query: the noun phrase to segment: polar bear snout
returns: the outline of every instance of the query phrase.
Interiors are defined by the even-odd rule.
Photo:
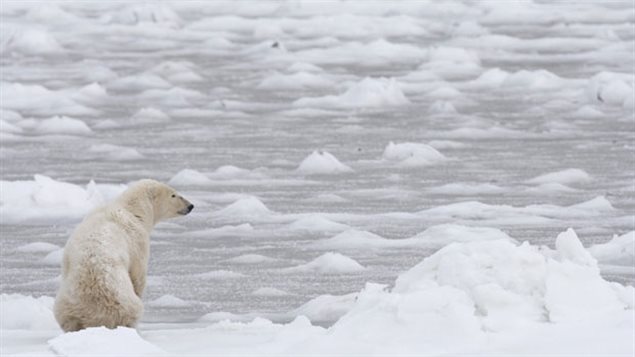
[[[183,199],[185,206],[184,208],[177,212],[182,215],[186,215],[190,213],[193,210],[194,206],[193,204],[188,201],[184,199]]]

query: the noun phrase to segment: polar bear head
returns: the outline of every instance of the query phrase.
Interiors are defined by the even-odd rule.
[[[171,218],[189,214],[195,206],[180,195],[176,190],[169,186],[160,182],[149,179],[143,179],[132,185],[123,195],[124,201],[128,209],[135,212],[135,215],[142,220],[147,216],[151,215],[151,219],[154,223]]]

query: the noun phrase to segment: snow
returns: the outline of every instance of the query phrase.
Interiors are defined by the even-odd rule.
[[[588,249],[592,256],[602,264],[610,264],[627,266],[631,268],[635,265],[635,231],[630,232],[619,236],[616,235],[609,241],[605,243],[592,245]]]
[[[350,167],[342,163],[334,156],[328,152],[324,151],[314,151],[303,160],[297,168],[297,172],[310,175],[321,174],[319,175],[336,174],[349,173],[354,171]]]
[[[188,302],[173,295],[167,294],[146,303],[149,306],[155,307],[172,308],[177,308],[187,306],[191,304]]]
[[[169,181],[169,185],[180,186],[204,186],[213,183],[211,179],[202,173],[198,171],[190,169],[183,169],[173,176]]]
[[[313,272],[321,274],[340,274],[355,273],[366,269],[360,264],[351,258],[341,254],[340,253],[328,252],[316,258],[308,263],[285,269],[284,272]]]
[[[65,334],[55,338],[49,341],[49,345],[56,354],[70,357],[79,356],[83,356],[92,351],[99,351],[99,356],[120,356],[124,355],[147,356],[160,356],[167,355],[163,350],[143,339],[135,329],[123,327],[119,327],[115,329],[108,329],[104,327],[98,327]]]
[[[592,179],[589,174],[583,170],[571,168],[555,172],[547,173],[536,177],[528,181],[528,183],[535,184],[547,184],[554,183],[566,185],[576,183],[582,183],[587,182]]]
[[[446,160],[445,156],[443,155],[434,148],[428,145],[420,143],[412,143],[408,142],[395,144],[391,141],[384,150],[383,155],[383,159],[388,161],[395,162],[400,167],[413,167],[424,166],[433,164]]]
[[[64,250],[62,249],[59,249],[52,251],[45,256],[42,260],[41,262],[46,265],[58,267],[62,265]]]
[[[288,293],[279,289],[274,288],[270,287],[263,287],[253,291],[252,294],[257,296],[274,297],[278,297],[290,295]]]
[[[350,226],[343,224],[328,219],[320,215],[311,215],[302,217],[293,222],[288,225],[288,228],[292,230],[305,231],[311,231],[328,232],[347,230]]]
[[[276,261],[276,259],[262,255],[258,254],[245,254],[226,260],[229,262],[237,264],[264,264]]]
[[[4,45],[3,52],[7,50],[12,53],[15,52],[27,55],[36,55],[34,56],[62,54],[64,50],[55,37],[46,31],[41,29],[32,28],[13,34]]]
[[[400,88],[394,77],[389,79],[383,78],[376,79],[368,77],[353,85],[345,92],[337,96],[311,97],[298,99],[293,104],[299,107],[376,107],[406,105],[410,103]]]
[[[0,295],[0,309],[1,313],[0,326],[3,331],[10,330],[60,330],[53,315],[52,310],[54,299],[48,296],[44,296],[37,298],[15,294],[3,294]]]
[[[56,250],[61,249],[57,245],[46,242],[32,242],[34,243],[29,243],[16,248],[16,251],[23,253],[49,253]]]
[[[233,203],[213,213],[213,215],[220,218],[235,219],[255,219],[268,218],[274,213],[268,209],[266,205],[256,197],[245,197],[237,200]]]
[[[103,156],[106,160],[117,161],[126,161],[139,160],[145,157],[136,150],[137,149],[115,145],[107,144],[98,144],[90,146],[89,151],[94,152]]]

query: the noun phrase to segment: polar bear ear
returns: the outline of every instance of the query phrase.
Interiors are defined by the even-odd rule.
[[[151,202],[153,202],[157,199],[159,192],[158,186],[153,184],[148,184],[145,189],[147,197]]]

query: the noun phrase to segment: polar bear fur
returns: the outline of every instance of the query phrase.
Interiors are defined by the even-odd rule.
[[[89,214],[79,225],[69,239],[64,249],[61,285],[55,301],[54,311],[56,319],[64,331],[76,331],[87,327],[104,326],[111,328],[122,326],[134,327],[144,311],[141,298],[146,282],[146,276],[149,254],[149,243],[150,233],[156,223],[169,218],[188,214],[194,206],[169,186],[153,180],[141,180],[134,184],[124,192],[113,202],[98,208]]]

